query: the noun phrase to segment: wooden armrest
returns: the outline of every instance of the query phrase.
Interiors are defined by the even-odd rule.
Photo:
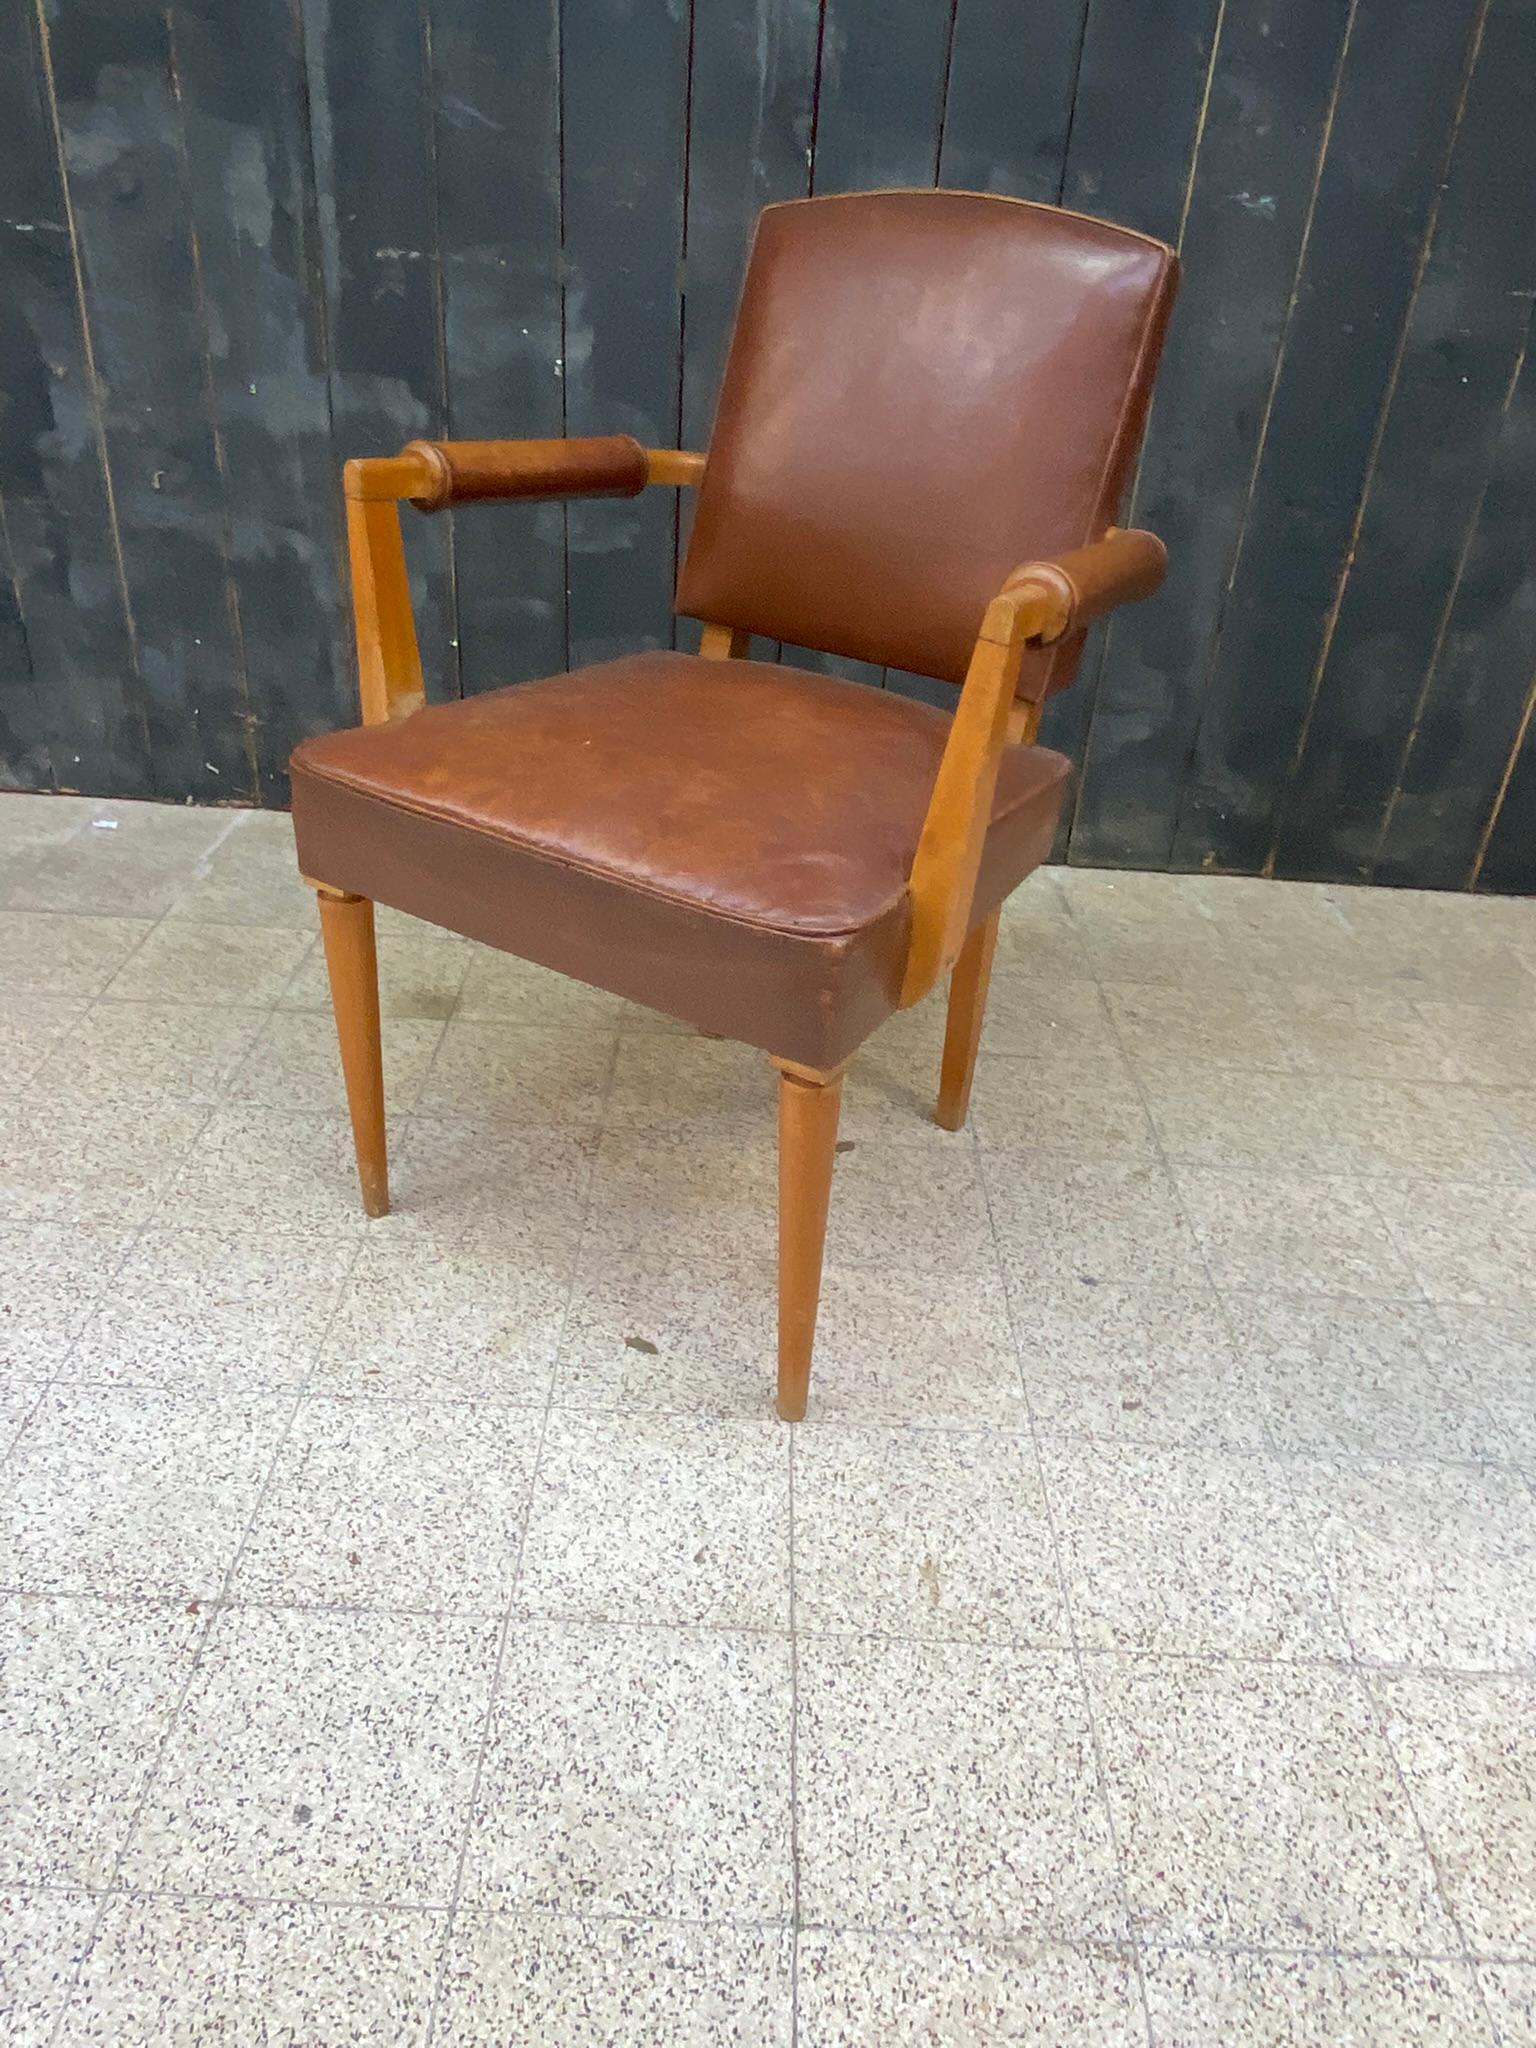
[[[1050,645],[1082,630],[1096,618],[1123,603],[1139,601],[1153,595],[1165,578],[1166,547],[1155,535],[1138,529],[1110,529],[1100,541],[1049,559],[1026,563],[1009,576],[983,623],[982,637],[1009,644],[1018,632],[1021,609],[1028,602],[1031,623],[1023,635],[1028,644]]]
[[[649,483],[682,487],[697,486],[702,480],[707,458],[701,453],[683,450],[663,449],[647,449],[646,454]]]
[[[541,500],[586,497],[627,497],[637,495],[650,480],[645,449],[629,435],[541,440],[412,441],[402,452],[402,458],[415,458],[425,485],[405,494],[417,509],[431,512],[454,504],[491,500]]]
[[[476,500],[526,500],[635,496],[650,483],[684,486],[699,483],[706,457],[683,450],[647,450],[628,435],[557,440],[410,441],[397,456],[348,460],[343,471],[362,709],[365,724],[407,716],[424,703],[424,695],[397,506],[407,501],[425,512]]]
[[[695,486],[703,475],[705,456],[684,450],[644,449],[629,435],[556,440],[412,441],[394,457],[354,459],[344,465],[345,497],[360,502],[408,502],[424,512],[461,502],[635,495],[648,484]]]

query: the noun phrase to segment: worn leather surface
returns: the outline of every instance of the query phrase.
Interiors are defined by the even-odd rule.
[[[648,482],[646,451],[632,436],[613,436],[560,439],[412,440],[402,452],[420,457],[434,477],[432,489],[409,500],[420,511],[433,511],[453,504],[481,500],[568,497],[624,497],[637,495]]]
[[[847,1055],[896,1004],[910,931],[905,884],[950,722],[939,712],[888,693],[777,665],[653,652],[419,711],[399,723],[344,731],[303,742],[291,762],[299,866],[309,878],[370,897],[785,1057],[826,1066]],[[1005,754],[974,911],[979,920],[1047,854],[1069,773],[1065,758],[1040,747]]]
[[[760,218],[677,598],[680,611],[791,642],[960,682],[987,604],[1019,563],[1080,547],[1112,525],[1140,436],[1177,271],[1171,251],[1140,234],[1057,209],[986,195],[924,190],[840,195],[768,207]],[[1081,640],[1031,656],[1019,694],[1034,696],[1071,678]]]

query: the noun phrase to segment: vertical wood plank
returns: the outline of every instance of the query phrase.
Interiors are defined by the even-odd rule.
[[[736,0],[733,6],[700,8],[695,25],[688,165],[687,256],[681,431],[683,446],[705,448],[753,228],[763,205],[805,195],[809,181],[820,9],[819,0]]]
[[[1536,890],[1536,861],[1532,861],[1536,840],[1536,673],[1531,674],[1514,748],[1501,781],[1476,855],[1472,875],[1472,885],[1486,892],[1529,894]]]
[[[50,741],[52,734],[43,691],[38,686],[21,609],[19,590],[3,502],[0,498],[0,680],[0,790],[43,790],[55,787]]]
[[[1225,12],[1224,0],[1175,0],[1168,7],[1150,8],[1135,0],[1091,0],[1085,21],[1059,202],[1176,243],[1183,223],[1194,161]]]
[[[825,0],[812,187],[816,193],[935,184],[940,147],[955,0]]]
[[[1464,57],[1477,14],[1476,0],[1446,0],[1431,9],[1396,10],[1361,2],[1345,63],[1303,271],[1272,402],[1269,427],[1206,696],[1173,854],[1173,865],[1258,873],[1269,858],[1278,806],[1292,767],[1330,607],[1348,558],[1355,518],[1459,93]]]
[[[1264,0],[1228,0],[1183,238],[1185,272],[1161,368],[1131,519],[1156,531],[1169,549],[1169,578],[1156,599],[1118,615],[1104,630],[1100,680],[1087,742],[1072,840],[1073,861],[1090,864],[1166,867],[1210,648],[1228,584],[1308,218],[1323,130],[1349,10],[1348,0],[1300,0],[1280,18]]]
[[[440,343],[431,125],[425,78],[424,26],[416,0],[301,0],[327,329],[337,498],[342,459],[393,452],[409,437],[442,435],[446,416]],[[421,517],[407,511],[403,521],[427,696],[435,700],[458,695],[451,514]]]
[[[217,459],[228,501],[230,554],[253,722],[253,744],[261,801],[286,802],[288,754],[302,736],[350,722],[357,715],[351,652],[341,598],[325,321],[309,140],[304,114],[304,52],[296,18],[280,0],[267,0],[231,11],[218,0],[177,0],[171,12],[173,74],[188,169],[188,195],[209,329]]]
[[[1531,302],[1509,288],[1513,279],[1536,282],[1536,236],[1531,207],[1536,188],[1536,123],[1528,115],[1536,71],[1536,13],[1522,0],[1492,0],[1412,309],[1345,586],[1299,762],[1276,839],[1275,872],[1345,880],[1369,879],[1409,741],[1415,709],[1443,632],[1524,344]]]
[[[1025,12],[1012,0],[957,0],[938,165],[938,183],[946,187],[998,193],[1050,203],[1060,192],[1089,5],[1087,0]]]
[[[128,586],[135,593],[134,620],[149,732],[150,786],[160,796],[214,802],[253,801],[256,781],[238,605],[228,554],[228,509],[211,416],[210,341],[194,236],[166,16],[151,0],[71,0],[49,16],[49,51],[102,400],[102,420]]]
[[[0,9],[0,124],[7,141],[0,163],[0,466],[10,589],[5,654],[32,683],[8,693],[6,755],[13,783],[141,794],[150,786],[146,732],[101,446],[95,387],[80,312],[66,195],[32,7]]]
[[[1179,245],[1224,11],[1224,0],[1176,0],[1166,8],[1149,8],[1139,0],[1092,0],[1086,19],[1060,194],[1062,204],[1141,230]],[[1076,684],[1047,703],[1041,725],[1041,740],[1080,761],[1098,687],[1102,645],[1090,648]],[[1066,857],[1070,814],[1064,817],[1055,856]]]
[[[690,8],[686,0],[661,0],[639,9],[626,0],[581,0],[564,8],[563,37],[566,294],[565,414],[570,434],[630,433],[647,445],[668,445],[677,433],[680,373],[680,293]],[[668,492],[650,490],[631,500],[573,502],[568,511],[570,657],[574,665],[671,643],[675,509]]]
[[[1536,348],[1528,325],[1523,365],[1511,393],[1487,485],[1425,696],[1375,871],[1379,882],[1418,887],[1462,888],[1474,885],[1484,835],[1492,821],[1506,772],[1518,748],[1536,669]],[[1536,831],[1521,841],[1507,825],[1501,841],[1499,886],[1536,890]]]
[[[30,200],[49,182],[37,175],[47,167],[46,130],[23,119],[6,122],[9,145],[0,162],[0,358],[4,403],[0,405],[0,478],[10,478],[16,454],[26,461],[26,430],[40,418],[35,409],[17,419],[10,379],[29,364],[36,370],[36,348],[19,315],[26,266],[16,263],[15,247],[39,229]],[[23,613],[17,568],[3,496],[0,492],[0,789],[46,789],[56,784],[52,745],[55,734],[44,691],[37,684]],[[11,112],[35,75],[20,9],[14,9],[0,27],[0,118]]]
[[[489,9],[479,0],[431,0],[432,77],[444,298],[449,432],[458,437],[557,437],[563,433],[559,0],[523,0],[516,6]],[[565,508],[558,504],[472,507],[456,519],[454,531],[461,669],[465,692],[557,672],[565,667]]]

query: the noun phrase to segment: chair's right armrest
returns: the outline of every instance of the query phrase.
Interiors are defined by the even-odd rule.
[[[1032,645],[1053,645],[1123,603],[1140,601],[1156,593],[1166,574],[1166,548],[1158,537],[1140,529],[1110,529],[1101,540],[1053,557],[1025,563],[1008,578],[992,607],[982,633],[989,638],[1006,637],[1025,603],[1035,603],[1034,627],[1027,636]],[[997,628],[1004,613],[1008,616],[1000,634]]]
[[[1032,740],[1039,707],[1014,705],[1025,646],[1052,646],[1118,604],[1151,596],[1163,581],[1167,554],[1160,540],[1146,531],[1113,529],[1096,543],[1017,568],[988,606],[947,741],[910,874],[912,932],[900,1001],[903,1007],[919,999],[953,963],[965,938],[1003,747],[1017,709],[1028,711],[1017,736]]]

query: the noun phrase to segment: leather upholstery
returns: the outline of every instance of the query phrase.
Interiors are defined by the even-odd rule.
[[[760,216],[677,599],[682,612],[774,638],[961,682],[987,605],[1016,565],[1095,541],[1113,521],[1140,435],[1177,272],[1172,252],[1140,234],[1058,209],[976,193],[920,191],[849,194],[771,206]],[[1029,656],[1018,694],[1034,697],[1071,679],[1081,642]]]
[[[630,435],[566,439],[412,440],[402,452],[420,459],[434,480],[430,491],[414,495],[410,501],[419,511],[432,511],[461,502],[494,499],[535,499],[557,497],[625,497],[637,495],[649,481],[646,450]]]
[[[291,762],[299,866],[310,879],[375,899],[781,1056],[824,1068],[847,1056],[897,1003],[908,943],[907,877],[950,723],[941,713],[893,695],[783,666],[653,652],[415,712],[399,721],[306,740]],[[979,921],[1046,856],[1066,788],[1068,762],[1043,747],[1005,753],[973,913]]]

